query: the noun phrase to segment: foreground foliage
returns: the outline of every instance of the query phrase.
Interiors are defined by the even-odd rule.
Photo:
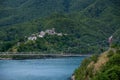
[[[99,70],[95,72],[95,68],[97,68],[91,65],[90,67],[91,62],[94,62],[94,65],[99,62],[97,61],[96,63],[93,59],[92,61],[92,58],[87,58],[89,59],[84,60],[80,67],[75,71],[75,74],[76,80],[120,80],[120,76],[119,78],[120,72],[120,48],[118,49],[115,48],[113,49],[117,51],[115,52],[110,50],[108,53],[106,53],[109,59],[107,62],[100,67],[99,66]],[[100,59],[99,57],[96,59]]]

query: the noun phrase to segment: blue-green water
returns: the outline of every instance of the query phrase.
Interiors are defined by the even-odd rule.
[[[68,58],[62,58],[48,59],[44,59],[28,60],[0,60],[0,80],[69,80],[69,78],[77,67],[79,66],[81,62],[85,57],[70,57]]]

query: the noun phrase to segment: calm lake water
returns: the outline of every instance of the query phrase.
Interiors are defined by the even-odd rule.
[[[69,78],[77,67],[79,66],[81,62],[85,57],[70,57],[68,58],[62,58],[48,59],[44,59],[28,60],[0,60],[0,80],[69,80]]]

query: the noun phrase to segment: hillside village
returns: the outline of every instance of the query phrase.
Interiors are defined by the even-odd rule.
[[[54,30],[56,29],[54,28],[50,29],[48,29],[44,31],[38,32],[40,33],[33,34],[27,38],[29,39],[27,40],[32,40],[33,41],[38,39],[36,38],[45,38],[43,37],[47,34],[50,35],[54,35],[61,36],[66,35],[68,34],[58,33]]]

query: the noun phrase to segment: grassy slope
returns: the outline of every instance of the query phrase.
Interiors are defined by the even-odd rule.
[[[112,49],[111,49],[106,52],[105,52],[98,57],[92,56],[91,58],[84,60],[80,67],[75,71],[75,76],[76,80],[118,80],[120,79],[119,77],[120,71],[120,67],[119,69],[120,65],[119,66],[120,62],[120,58],[119,60],[120,56],[120,48],[118,49],[114,49],[116,48]]]

